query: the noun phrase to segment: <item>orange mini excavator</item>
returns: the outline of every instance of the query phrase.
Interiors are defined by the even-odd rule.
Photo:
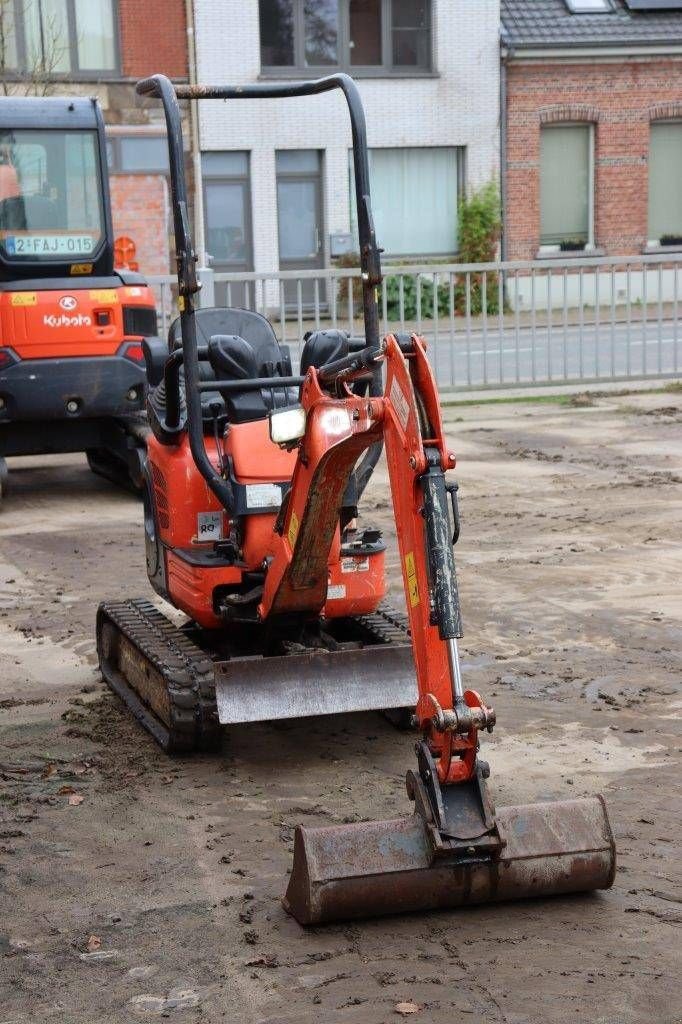
[[[364,115],[358,91],[350,77],[338,74],[314,82],[232,87],[177,86],[159,75],[138,84],[139,93],[162,98],[168,127],[181,313],[170,333],[170,346],[146,342],[150,425],[145,512],[148,572],[155,591],[190,617],[179,629],[145,600],[101,604],[96,629],[101,669],[109,684],[167,750],[181,752],[216,745],[219,725],[360,709],[413,707],[418,733],[416,766],[406,776],[415,813],[403,819],[318,829],[298,828],[285,907],[302,923],[609,887],[615,871],[614,845],[602,797],[495,809],[487,791],[488,766],[478,758],[479,733],[494,729],[495,713],[476,692],[464,688],[457,645],[462,631],[453,549],[458,527],[456,488],[445,475],[456,463],[444,436],[438,393],[421,338],[378,334],[376,291],[382,277],[372,221]],[[307,338],[297,376],[266,319],[246,309],[195,310],[195,259],[188,227],[178,99],[239,99],[312,95],[341,89],[351,117],[366,336],[357,344],[338,331],[316,332]],[[357,506],[383,445],[387,455],[408,619],[384,607],[384,546],[378,531],[354,529]]]

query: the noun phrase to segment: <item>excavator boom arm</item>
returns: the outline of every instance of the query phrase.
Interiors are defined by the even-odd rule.
[[[409,345],[389,335],[380,346],[386,369],[384,395],[364,402],[364,414],[350,392],[338,399],[323,395],[311,373],[304,399],[310,420],[300,454],[309,459],[315,448],[307,442],[317,434],[317,409],[347,409],[352,420],[331,461],[345,462],[342,452],[381,437],[385,445],[418,688],[415,720],[421,731],[416,768],[407,771],[407,791],[416,811],[411,818],[296,830],[293,867],[283,905],[304,925],[353,917],[609,887],[615,874],[615,848],[602,798],[494,808],[487,788],[488,766],[477,758],[479,730],[493,728],[495,717],[476,692],[463,689],[457,645],[462,628],[452,546],[459,532],[454,489],[444,474],[456,463],[445,442],[436,382],[426,359],[424,341],[414,335]],[[298,537],[304,529],[315,533],[317,499],[308,501],[304,471],[296,472],[283,532],[287,534],[293,515],[300,516]],[[297,559],[296,543],[291,554],[281,548],[282,564],[272,563],[283,579]],[[312,480],[331,455],[321,452],[317,467],[311,462],[304,468]],[[342,481],[328,492],[337,500]],[[454,531],[450,521],[449,498],[453,506]]]
[[[419,695],[416,716],[432,755],[438,758],[438,778],[444,783],[463,781],[474,777],[478,726],[490,724],[492,714],[474,693],[462,691],[456,642],[462,631],[453,552],[446,470],[455,467],[455,457],[446,447],[436,383],[426,357],[424,341],[415,335],[407,346],[392,336],[386,337],[376,358],[386,363],[386,382],[383,397],[360,398],[346,386],[353,379],[341,365],[337,377],[329,381],[329,368],[309,370],[300,398],[306,413],[306,428],[283,515],[277,524],[259,612],[262,619],[294,612],[320,613],[326,600],[328,556],[336,535],[342,499],[352,470],[362,452],[377,440],[385,443]],[[321,388],[320,380],[343,392],[340,398]]]

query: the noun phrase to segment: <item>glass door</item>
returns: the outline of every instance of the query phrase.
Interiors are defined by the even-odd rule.
[[[280,270],[298,270],[311,271],[324,267],[323,240],[324,236],[321,161],[320,152],[315,150],[278,151],[276,155],[279,254]],[[303,306],[309,310],[315,305],[315,279],[302,277],[300,293]],[[287,306],[296,307],[298,303],[298,284],[296,280],[285,282],[285,300]],[[318,300],[321,306],[325,301],[324,281],[318,280]]]
[[[224,152],[220,153],[203,153],[202,166],[204,185],[205,245],[211,268],[218,274],[228,272],[249,271],[253,269],[248,153]],[[243,282],[232,283],[228,289],[227,284],[215,282],[216,305],[223,306],[251,307],[253,302],[253,287],[251,283]]]

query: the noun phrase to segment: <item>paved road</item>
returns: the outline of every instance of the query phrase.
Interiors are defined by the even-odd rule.
[[[578,325],[561,328],[521,328],[517,333],[512,327],[500,332],[497,325],[487,333],[477,330],[467,338],[466,332],[456,332],[453,344],[447,331],[440,331],[437,343],[433,331],[426,330],[425,335],[430,343],[430,356],[441,385],[495,384],[604,377],[644,376],[658,374],[672,374],[682,370],[682,327],[669,322],[649,325],[632,324],[628,330],[627,324],[603,325],[598,329],[591,325],[581,329]]]
[[[556,325],[549,331],[545,326],[535,328],[506,326],[501,332],[497,318],[490,318],[490,330],[483,332],[478,325],[468,335],[462,321],[457,321],[453,341],[446,321],[440,325],[437,342],[432,322],[423,323],[423,333],[429,343],[429,355],[441,386],[491,385],[604,378],[641,377],[682,372],[682,325],[667,321],[648,323],[616,323],[612,329],[610,323],[568,326]],[[293,360],[297,362],[297,346],[289,339]],[[401,325],[390,323],[389,328],[398,331]]]

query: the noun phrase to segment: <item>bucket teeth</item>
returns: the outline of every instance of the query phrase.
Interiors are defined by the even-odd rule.
[[[498,857],[460,854],[451,859],[435,856],[427,825],[419,814],[401,819],[314,829],[296,828],[293,867],[283,905],[302,925],[415,911],[424,911],[515,899],[546,897],[610,887],[615,873],[615,847],[603,799],[599,797],[501,808],[496,813],[497,826],[506,843]]]

